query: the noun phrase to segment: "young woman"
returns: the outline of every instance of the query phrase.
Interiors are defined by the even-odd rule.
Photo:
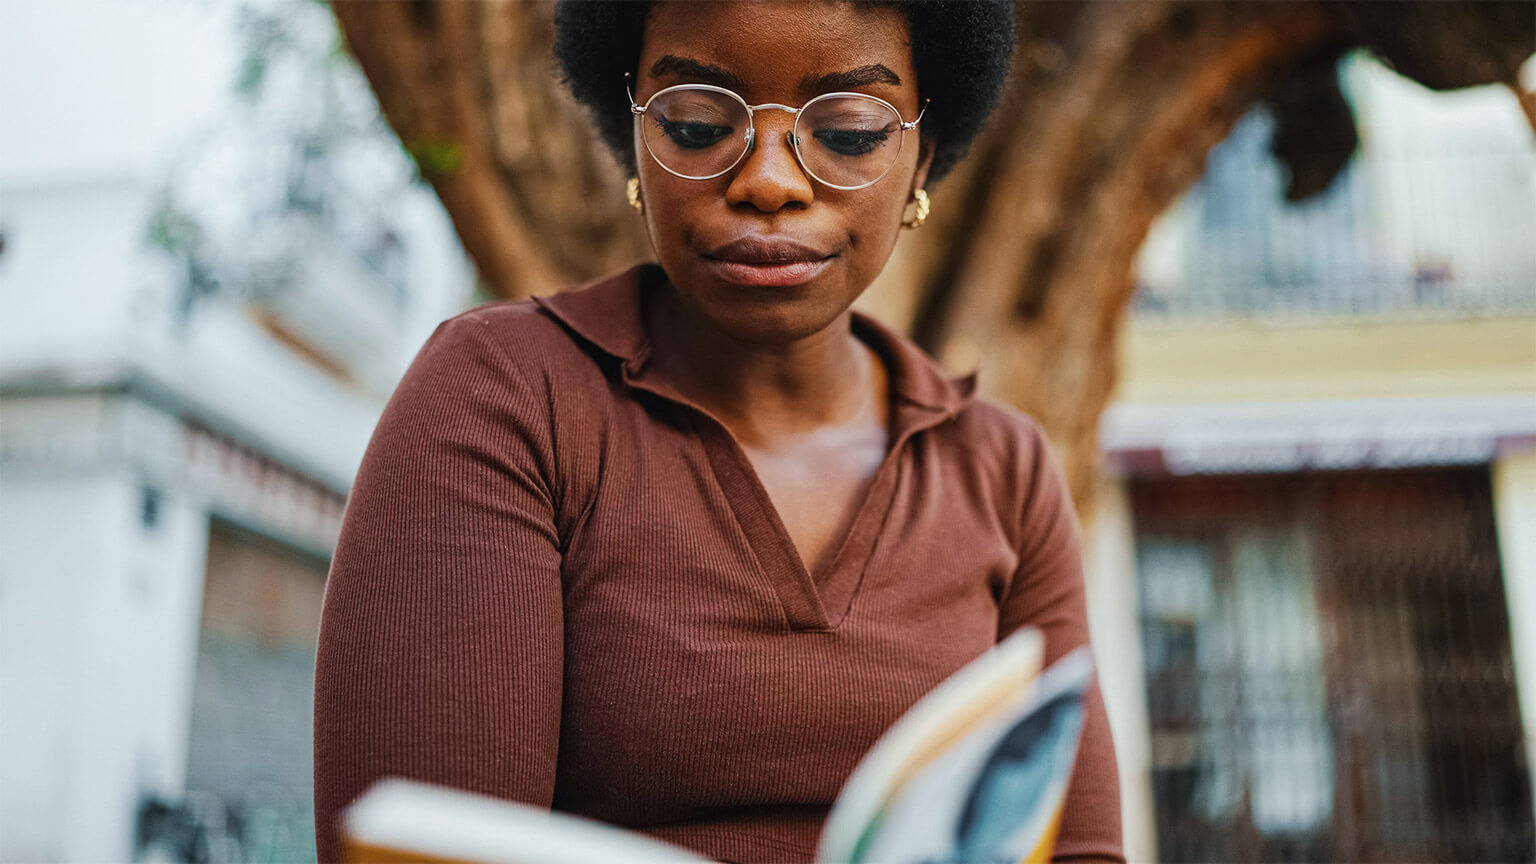
[[[1037,425],[1021,414],[974,398],[974,378],[950,380],[911,342],[849,308],[885,265],[904,224],[921,223],[928,187],[954,163],[987,115],[1005,76],[1014,27],[1008,4],[753,3],[568,4],[559,9],[557,57],[572,91],[592,109],[598,130],[635,173],[629,187],[659,261],[551,298],[489,304],[446,321],[427,341],[387,406],[356,479],[330,574],[315,681],[316,819],[321,860],[336,858],[335,814],[380,776],[405,776],[568,811],[635,829],[726,861],[809,861],[831,800],[873,740],[930,688],[1021,625],[1044,630],[1048,661],[1087,641],[1079,540],[1065,484]],[[1095,691],[1056,849],[1059,858],[1121,859],[1115,762],[1101,703]]]

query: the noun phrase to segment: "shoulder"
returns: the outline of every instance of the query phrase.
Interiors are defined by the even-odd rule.
[[[476,337],[487,341],[531,378],[562,379],[561,385],[596,385],[615,374],[622,363],[631,362],[649,350],[642,312],[644,286],[661,272],[657,266],[642,264],[623,272],[578,285],[552,295],[520,300],[490,301],[448,320],[446,327],[472,330]]]
[[[533,300],[495,301],[461,312],[440,322],[420,347],[386,403],[375,437],[392,436],[408,441],[439,441],[451,449],[474,437],[480,443],[506,441],[508,435],[525,440],[540,451],[554,451],[556,424],[563,419],[584,420],[608,391],[593,360]]]
[[[535,371],[542,374],[564,365],[580,364],[587,355],[565,329],[534,299],[492,301],[465,311],[443,321],[432,339],[441,338],[450,349],[466,351],[481,350],[494,352],[525,372]]]
[[[1042,426],[1035,418],[1018,408],[983,397],[978,397],[956,416],[957,426],[968,436],[997,447],[1033,449],[1044,445],[1046,439]]]
[[[990,485],[1001,522],[1019,535],[1014,538],[1019,547],[1027,547],[1042,536],[1057,535],[1075,514],[1061,461],[1042,426],[1034,417],[1014,407],[979,398],[953,419],[951,434],[971,472],[984,478],[978,481]]]
[[[521,393],[532,397],[527,403],[545,402],[559,395],[578,396],[590,390],[606,391],[599,352],[595,352],[571,334],[535,300],[491,301],[443,320],[426,339],[401,382],[402,388],[414,380],[429,379],[437,386],[449,387],[462,395],[467,389],[483,395]]]
[[[1020,409],[979,396],[954,418],[950,425],[950,434],[963,443],[973,459],[983,460],[1012,481],[1029,475],[1038,470],[1042,461],[1051,458],[1051,446],[1043,428],[1037,420]]]

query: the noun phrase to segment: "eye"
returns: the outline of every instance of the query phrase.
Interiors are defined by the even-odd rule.
[[[821,129],[812,133],[814,138],[833,152],[847,156],[859,156],[868,154],[884,144],[890,135],[882,130],[832,129]]]
[[[660,116],[657,120],[658,126],[664,135],[679,146],[692,149],[703,149],[713,145],[731,134],[732,127],[695,121],[672,121]]]

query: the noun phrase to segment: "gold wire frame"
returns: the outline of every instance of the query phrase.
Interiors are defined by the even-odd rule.
[[[831,188],[848,191],[866,188],[883,179],[896,164],[903,146],[906,132],[916,128],[927,108],[927,99],[915,120],[906,121],[891,103],[872,95],[845,91],[836,91],[819,95],[798,108],[778,103],[749,104],[738,94],[727,88],[705,84],[680,84],[665,88],[652,95],[643,106],[637,103],[629,86],[630,74],[625,73],[626,93],[630,101],[631,113],[638,118],[644,115],[656,99],[668,93],[687,90],[698,90],[724,94],[740,104],[747,113],[748,129],[739,154],[725,169],[708,175],[688,175],[672,169],[653,153],[645,135],[640,136],[648,154],[664,171],[684,179],[707,180],[722,176],[735,168],[750,150],[755,139],[755,112],[761,110],[780,110],[793,114],[792,129],[806,109],[819,102],[836,97],[851,97],[876,103],[891,111],[898,120],[901,133],[891,164],[878,177],[861,184],[849,186],[828,182],[809,168],[799,146],[799,136],[791,135],[790,145],[797,162],[806,175]]]

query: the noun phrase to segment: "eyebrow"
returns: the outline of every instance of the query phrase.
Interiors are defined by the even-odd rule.
[[[901,86],[901,79],[894,71],[882,64],[877,63],[861,66],[851,70],[804,77],[801,82],[801,90],[810,93],[815,93],[848,90],[856,87],[879,83]]]
[[[902,85],[900,77],[887,66],[878,63],[865,65],[850,70],[803,77],[800,83],[801,91],[808,94],[847,90],[872,84]],[[689,58],[669,54],[661,57],[649,69],[650,76],[659,78],[669,76],[690,78],[739,92],[745,88],[744,82],[733,73],[721,67]]]
[[[744,89],[744,82],[734,74],[718,66],[691,59],[668,54],[661,57],[649,68],[650,75],[658,78],[668,76],[695,78],[705,83],[737,91]]]

